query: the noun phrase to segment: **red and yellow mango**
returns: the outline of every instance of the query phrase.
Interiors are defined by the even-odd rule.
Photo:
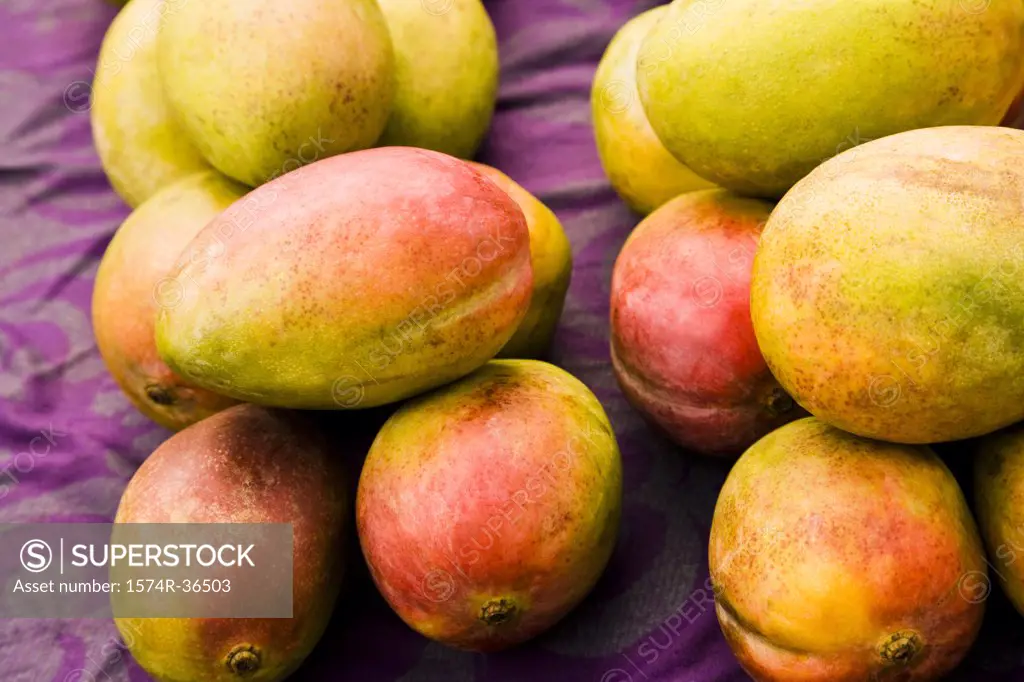
[[[758,682],[854,682],[891,679],[906,682],[930,682],[949,672],[965,655],[979,632],[988,591],[987,564],[975,524],[953,475],[928,447],[875,442],[838,430],[811,417],[785,425],[751,447],[733,467],[717,501],[711,531],[708,561],[716,595],[716,609],[723,632],[744,669]]]
[[[170,277],[181,290],[180,303],[163,308],[156,329],[157,347],[169,366],[199,385],[245,401],[274,406],[319,409],[370,407],[402,399],[466,375],[492,358],[511,337],[529,308],[532,285],[529,232],[521,209],[505,192],[464,162],[441,153],[390,146],[333,157],[296,170],[254,190],[200,232],[183,253]]]

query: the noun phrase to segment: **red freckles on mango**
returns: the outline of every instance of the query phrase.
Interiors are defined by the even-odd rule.
[[[772,429],[804,414],[776,382],[758,348],[750,318],[749,297],[752,264],[762,227],[773,206],[765,201],[738,197],[722,189],[685,193],[661,207],[639,224],[622,249],[613,272],[611,302],[612,362],[621,388],[632,403],[679,445],[705,454],[736,455]]]
[[[1020,303],[1024,298],[1024,214],[1021,210],[1024,176],[1019,160],[1024,143],[1024,131],[992,126],[951,126],[915,130],[866,142],[823,163],[789,191],[772,212],[755,258],[751,288],[751,314],[758,343],[775,377],[802,407],[830,424],[865,437],[904,443],[935,443],[984,435],[1024,419],[1024,350]]]
[[[605,567],[615,543],[620,515],[622,476],[617,444],[600,403],[580,382],[556,367],[535,360],[496,360],[461,381],[408,403],[388,421],[373,444],[361,476],[357,500],[357,521],[361,545],[377,587],[400,617],[419,633],[453,647],[491,652],[523,642],[552,626],[588,594]]]
[[[119,503],[114,523],[291,523],[293,530],[292,618],[121,618],[114,620],[136,661],[156,680],[164,682],[199,680],[206,682],[282,682],[302,663],[322,636],[339,593],[344,572],[344,548],[350,516],[348,487],[340,460],[339,443],[309,415],[242,404],[220,412],[177,433],[158,448],[135,473]]]
[[[162,310],[155,331],[158,350],[168,365],[196,384],[251,403],[302,409],[347,409],[372,407],[400,400],[462,377],[492,359],[510,338],[529,309],[533,280],[528,229],[521,209],[504,191],[459,159],[421,149],[386,147],[335,156],[301,168],[258,187],[204,228],[186,248],[169,276],[183,291],[179,305]]]
[[[840,682],[870,679],[935,680],[956,666],[973,643],[983,618],[985,593],[973,592],[971,577],[987,580],[986,563],[976,527],[954,478],[929,448],[871,441],[840,431],[810,417],[788,424],[759,441],[740,458],[727,479],[717,504],[710,537],[709,564],[717,595],[716,608],[723,631],[745,670],[758,681]]]

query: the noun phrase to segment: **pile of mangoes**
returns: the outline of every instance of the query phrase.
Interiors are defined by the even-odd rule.
[[[992,566],[1017,609],[1024,613],[1024,573],[1013,550],[1024,538],[1024,429],[1024,367],[1024,132],[999,125],[1016,118],[1024,85],[1024,4],[1009,0],[962,1],[926,0],[865,1],[678,0],[642,14],[623,26],[603,57],[591,93],[597,145],[610,181],[626,202],[646,216],[628,238],[613,268],[610,353],[624,394],[660,432],[690,452],[738,458],[718,498],[710,535],[709,562],[720,626],[742,666],[757,681],[937,680],[960,662],[979,634]],[[956,480],[929,445],[951,442],[947,449],[975,459],[976,524]]]
[[[593,589],[615,547],[621,511],[622,467],[614,433],[598,399],[576,378],[541,360],[558,324],[573,268],[569,242],[555,214],[503,172],[470,161],[489,127],[498,87],[495,29],[479,0],[130,0],[110,26],[96,70],[91,116],[97,148],[112,185],[134,210],[112,238],[97,275],[92,314],[99,349],[118,384],[144,414],[177,432],[152,454],[128,483],[117,522],[292,523],[295,534],[292,619],[154,619],[131,623],[130,650],[157,680],[282,680],[300,665],[324,632],[342,583],[352,514],[363,556],[382,595],[404,621],[428,638],[463,649],[495,652],[551,628]],[[624,394],[655,427],[688,452],[737,459],[721,493],[711,529],[709,560],[721,628],[744,668],[757,680],[935,680],[961,661],[981,626],[989,561],[1004,559],[1024,516],[1024,430],[1010,428],[1024,416],[1024,132],[996,125],[1014,115],[1024,86],[1024,6],[1017,0],[807,0],[678,0],[630,20],[611,42],[594,78],[591,107],[599,155],[613,186],[643,218],[622,249],[611,280],[611,362]],[[979,532],[956,481],[929,444],[975,438]],[[1024,611],[1024,569],[1007,561],[998,573],[1009,596]],[[361,464],[354,502],[345,469]]]
[[[129,482],[116,514],[117,523],[291,523],[295,537],[291,619],[174,618],[117,620],[136,659],[157,680],[282,680],[298,667],[323,634],[342,584],[354,507],[362,551],[381,593],[409,626],[440,642],[481,652],[525,641],[554,624],[589,593],[611,556],[619,526],[623,475],[615,436],[600,403],[581,381],[538,358],[547,351],[563,308],[572,270],[571,246],[555,213],[501,171],[470,161],[489,126],[497,95],[498,57],[494,28],[480,1],[330,0],[130,0],[109,28],[97,65],[91,113],[97,148],[112,185],[134,210],[113,236],[97,272],[92,318],[99,350],[118,384],[143,413],[177,433],[155,451]],[[346,474],[364,458],[355,501]],[[369,416],[346,418],[334,411],[353,411]]]

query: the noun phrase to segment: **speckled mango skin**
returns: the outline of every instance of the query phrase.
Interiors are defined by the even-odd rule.
[[[513,335],[496,357],[503,358],[537,359],[542,357],[550,346],[563,310],[567,292],[571,282],[573,260],[570,242],[555,213],[528,191],[499,170],[484,164],[468,162],[506,192],[523,210],[530,236],[530,249],[534,283],[529,309]]]
[[[157,73],[156,47],[157,35],[167,9],[162,0],[133,0],[112,22],[104,38],[98,59],[91,96],[90,118],[95,145],[105,172],[115,190],[129,206],[135,208],[159,190],[194,173],[210,169],[209,165],[188,139],[174,117],[161,88]]]
[[[179,305],[163,307],[156,328],[157,348],[168,365],[197,384],[241,400],[274,406],[313,409],[365,408],[397,401],[459,378],[486,363],[507,343],[528,310],[532,287],[529,234],[523,213],[507,194],[460,159],[425,150],[393,147],[361,151],[320,161],[257,188],[205,228],[183,252],[171,276],[181,291]]]
[[[809,417],[781,427],[755,444],[737,461],[719,495],[710,532],[709,562],[720,626],[743,668],[758,682],[860,682],[864,680],[930,681],[939,679],[963,658],[976,637],[982,621],[987,587],[986,561],[977,530],[958,485],[949,470],[928,447],[891,444],[856,437]]]
[[[179,430],[237,402],[230,398],[198,388],[173,372],[159,357],[154,340],[154,327],[165,293],[160,283],[169,273],[182,250],[203,227],[245,193],[248,189],[211,170],[192,175],[159,191],[135,210],[118,229],[106,250],[97,272],[92,301],[92,323],[99,351],[112,375],[124,392],[147,417],[169,429]]]
[[[305,164],[337,154],[370,147],[377,141],[389,116],[394,95],[394,56],[386,23],[375,0],[168,0],[168,9],[156,48],[163,90],[183,128],[206,159],[224,174],[254,187]]]
[[[957,125],[997,125],[1024,83],[1024,4],[1010,0],[982,4],[942,0],[815,0],[799,3],[782,0],[674,0],[665,16],[645,38],[638,59],[638,84],[644,107],[654,130],[671,153],[705,179],[743,194],[778,198],[823,161],[859,143],[918,128]]]
[[[974,445],[974,503],[977,520],[990,557],[998,572],[998,577],[1003,590],[1018,611],[1024,615],[1024,562],[1020,561],[1020,553],[1024,543],[1024,425],[1016,425],[980,439]]]
[[[614,189],[635,212],[645,215],[679,194],[714,187],[712,183],[700,177],[670,154],[652,129],[642,105],[637,87],[636,64],[641,43],[651,29],[667,12],[667,6],[660,6],[638,15],[622,26],[609,44],[597,68],[591,91],[591,110],[596,144],[602,166]]]
[[[490,125],[496,103],[499,75],[499,57],[495,30],[481,0],[377,0],[387,22],[395,52],[395,95],[390,117],[378,143],[382,146],[409,146],[425,148],[468,159],[475,154]]]
[[[793,188],[775,208],[764,231],[755,260],[751,292],[751,313],[758,342],[771,370],[789,394],[814,415],[849,432],[894,442],[931,443],[982,435],[1024,418],[1024,279],[1020,276],[1024,261],[1024,168],[1020,163],[1024,131],[992,127],[948,127],[913,131],[870,142],[828,161]]]
[[[495,651],[523,642],[549,628],[584,598],[602,573],[615,545],[621,512],[622,474],[619,450],[609,422],[597,398],[577,379],[552,365],[534,360],[497,360],[456,383],[408,403],[389,419],[375,440],[361,474],[357,498],[357,528],[363,552],[379,590],[402,619],[421,634],[450,646],[477,651]]]
[[[134,658],[157,682],[279,682],[289,676],[309,654],[324,632],[339,591],[344,570],[344,545],[350,521],[349,492],[340,464],[337,444],[329,441],[307,415],[270,410],[252,405],[238,405],[178,433],[163,444],[139,467],[122,496],[114,523],[293,523],[293,617],[280,619],[239,619],[135,618],[114,620]],[[241,645],[255,646],[260,658],[260,668],[250,675],[236,675],[227,664],[230,651]]]
[[[711,189],[683,194],[657,209],[634,229],[620,252],[613,269],[610,308],[612,365],[622,390],[631,403],[678,444],[691,451],[714,456],[737,456],[768,432],[804,414],[773,378],[757,345],[750,319],[749,299],[751,268],[762,228],[773,204],[757,199],[742,198],[724,190]]]

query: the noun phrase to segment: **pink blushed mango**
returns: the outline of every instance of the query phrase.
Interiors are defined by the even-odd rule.
[[[529,308],[532,285],[529,234],[522,211],[506,193],[464,162],[441,153],[390,146],[329,158],[285,175],[254,190],[201,231],[183,253],[169,278],[180,288],[180,302],[163,309],[156,328],[157,348],[167,364],[195,383],[239,399],[272,406],[315,409],[370,407],[400,400],[464,376],[491,359],[511,337]]]
[[[179,253],[203,227],[245,193],[248,189],[210,170],[192,175],[159,191],[140,205],[120,226],[107,248],[97,271],[92,300],[92,322],[98,350],[112,376],[136,407],[148,417],[168,429],[179,430],[232,405],[238,401],[197,387],[172,371],[159,357],[154,340],[154,327],[161,306],[174,302],[174,287],[164,293],[162,286]]]
[[[627,399],[676,443],[692,451],[712,455],[737,455],[763,435],[803,414],[773,377],[756,343],[748,306],[752,264],[762,227],[773,206],[766,201],[739,197],[721,189],[687,193],[662,206],[640,223],[624,245],[613,271],[611,302],[611,345],[614,370]]]
[[[388,420],[372,446],[361,475],[357,497],[357,520],[360,542],[375,583],[389,604],[410,627],[430,638],[450,646],[477,651],[494,651],[522,643],[552,626],[581,601],[599,579],[614,549],[621,514],[622,470],[617,442],[601,404],[584,384],[556,366],[533,360],[496,360],[462,380],[405,404]]]

